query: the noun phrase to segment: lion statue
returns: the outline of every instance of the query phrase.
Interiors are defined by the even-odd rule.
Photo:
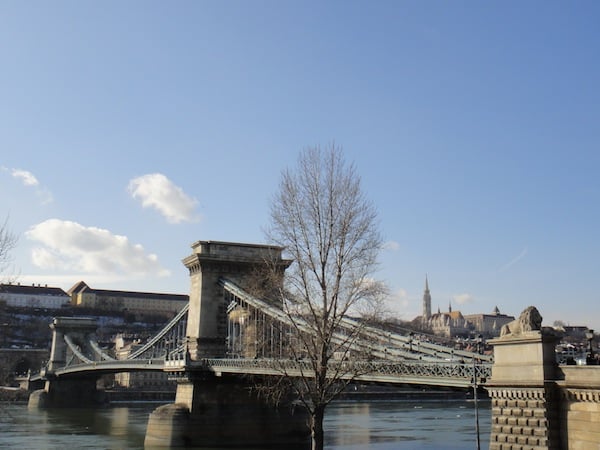
[[[519,318],[508,323],[502,326],[500,336],[513,335],[519,335],[525,332],[541,330],[542,317],[536,307],[533,306],[529,306],[520,314]]]

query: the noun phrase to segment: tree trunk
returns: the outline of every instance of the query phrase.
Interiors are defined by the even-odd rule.
[[[311,417],[311,426],[312,450],[324,450],[324,433],[323,426],[325,407],[323,406],[319,406],[315,408],[314,413]]]

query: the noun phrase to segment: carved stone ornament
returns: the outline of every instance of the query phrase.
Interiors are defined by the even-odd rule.
[[[517,319],[502,326],[500,336],[517,336],[527,332],[541,330],[542,317],[537,308],[533,306],[528,306]]]

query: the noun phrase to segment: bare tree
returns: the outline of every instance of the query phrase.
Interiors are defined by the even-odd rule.
[[[2,276],[9,267],[12,261],[11,252],[15,247],[17,243],[17,236],[10,231],[8,227],[8,219],[7,217],[0,227],[0,276]],[[0,281],[2,281],[1,277]]]
[[[358,339],[364,322],[357,320],[348,321],[349,316],[373,315],[386,292],[385,287],[371,278],[377,263],[377,255],[383,244],[378,228],[376,208],[362,193],[360,179],[353,164],[346,164],[341,148],[331,145],[324,149],[319,147],[309,148],[301,152],[296,170],[283,170],[278,192],[272,200],[270,209],[271,223],[266,235],[270,241],[285,248],[288,256],[294,261],[286,273],[280,297],[288,322],[294,330],[294,341],[287,344],[294,357],[306,362],[307,370],[292,374],[284,369],[282,378],[297,394],[309,413],[313,450],[322,450],[324,441],[323,422],[326,407],[359,374],[354,371],[354,365],[346,362],[356,357]]]

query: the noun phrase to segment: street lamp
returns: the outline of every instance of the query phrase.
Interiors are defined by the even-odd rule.
[[[479,422],[478,399],[478,391],[477,370],[478,368],[476,364],[477,358],[473,357],[473,386],[475,415],[476,441],[476,449],[480,450],[480,437]],[[483,338],[481,334],[479,334],[476,339],[477,351],[478,354],[481,354],[481,345]]]
[[[482,353],[482,348],[483,338],[482,334],[479,334],[477,337],[476,341],[477,349],[477,353],[480,354]]]
[[[411,331],[409,334],[409,350],[412,354],[413,351],[412,346],[414,333]]]
[[[585,336],[588,341],[589,351],[589,355],[587,359],[587,364],[589,365],[594,364],[594,355],[593,348],[594,330],[590,329],[589,329],[585,332]]]
[[[473,365],[473,395],[475,414],[475,421],[476,443],[476,449],[479,450],[481,449],[480,444],[479,415],[478,406],[478,395],[477,391],[478,387],[477,376],[477,372],[476,359],[474,358],[472,359]]]

